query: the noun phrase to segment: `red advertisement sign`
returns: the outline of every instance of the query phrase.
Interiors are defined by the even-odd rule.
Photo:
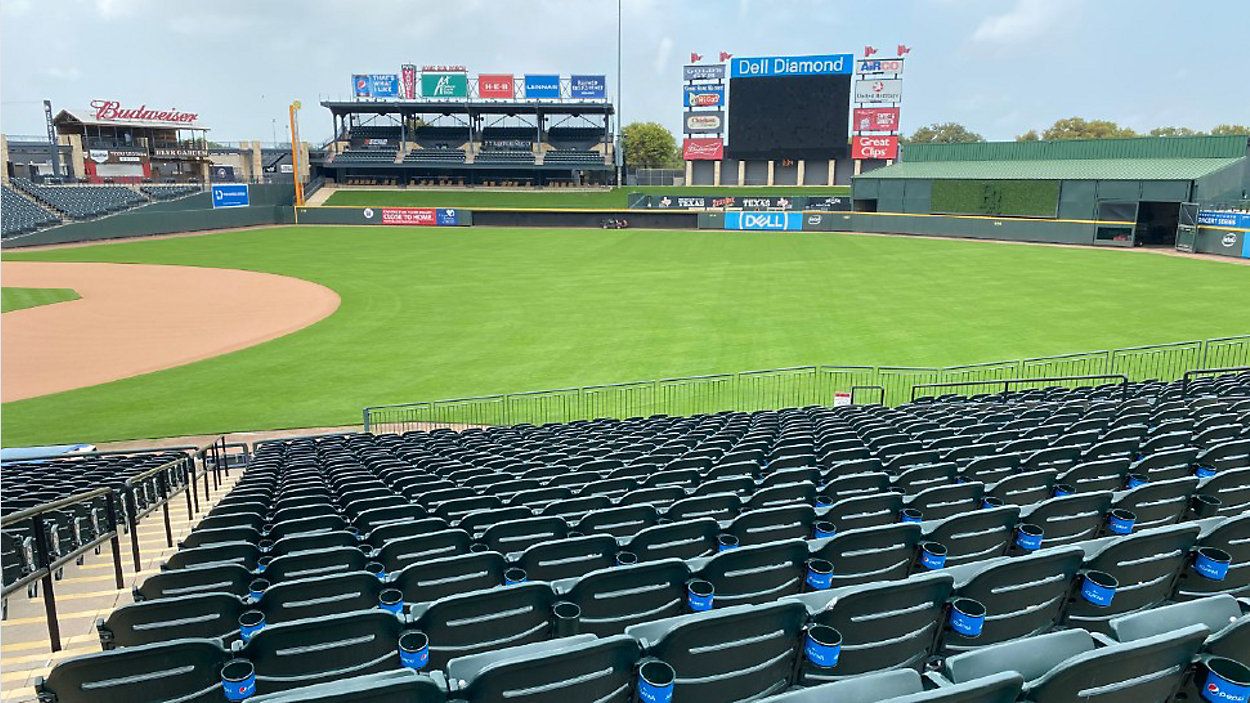
[[[436,208],[381,208],[381,223],[385,225],[404,225],[437,226]]]
[[[856,159],[869,159],[892,160],[897,158],[898,150],[898,135],[890,135],[875,136],[869,135],[854,135],[852,141],[851,158]]]
[[[192,124],[197,120],[199,114],[182,112],[175,109],[163,110],[149,110],[145,104],[135,107],[123,107],[118,101],[97,99],[90,102],[91,108],[95,111],[94,116],[97,120],[106,121],[113,121],[117,120],[167,122]]]
[[[479,74],[478,92],[479,98],[491,98],[514,99],[514,74]]]
[[[688,161],[699,160],[722,160],[724,156],[724,140],[720,138],[684,138],[683,143],[683,159]]]
[[[413,100],[416,96],[416,66],[411,64],[404,64],[401,68],[401,80],[402,98],[406,100]]]
[[[855,108],[853,112],[852,131],[878,131],[897,132],[899,128],[900,108],[896,107],[871,107],[867,108]]]

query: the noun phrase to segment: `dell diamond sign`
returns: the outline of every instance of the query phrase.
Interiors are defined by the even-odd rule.
[[[831,75],[851,74],[854,66],[853,54],[832,54],[831,55],[783,56],[733,58],[731,62],[731,78]]]

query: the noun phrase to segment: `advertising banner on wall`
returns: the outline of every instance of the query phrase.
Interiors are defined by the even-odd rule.
[[[857,61],[856,72],[862,74],[882,74],[886,73],[901,74],[903,71],[904,60],[900,58],[894,59],[862,59]]]
[[[387,98],[397,98],[399,94],[399,76],[395,74],[353,74],[352,78],[354,97]]]
[[[459,226],[466,223],[461,210],[454,208],[422,208],[396,207],[394,208],[380,208],[380,217],[375,220],[378,213],[371,208],[367,208],[362,211],[365,219],[377,221],[384,225],[425,226]]]
[[[851,152],[851,159],[869,159],[892,160],[897,158],[898,150],[898,135],[856,135],[852,137]]]
[[[849,212],[851,209],[851,199],[848,197],[836,196],[815,196],[809,198],[804,209],[834,212]]]
[[[417,76],[416,66],[411,64],[404,64],[401,68],[401,76],[402,98],[406,100],[412,100],[417,97],[416,88],[416,74]]]
[[[606,99],[606,77],[602,75],[585,75],[575,74],[570,77],[570,97],[577,99],[586,99],[601,100]]]
[[[683,106],[688,107],[721,107],[726,104],[725,95],[725,88],[723,84],[696,84],[683,86]]]
[[[702,80],[723,80],[726,76],[726,66],[723,64],[711,64],[707,65],[695,64],[683,66],[683,80],[687,81]]]
[[[362,74],[352,74],[353,93],[355,97],[372,97],[371,84],[368,75]]]
[[[683,139],[683,159],[688,161],[701,160],[722,160],[724,156],[724,140],[720,138],[688,138]]]
[[[723,133],[725,122],[723,109],[714,111],[686,112],[684,118],[684,132],[688,134],[715,133]]]
[[[865,78],[855,82],[853,101],[857,103],[901,103],[901,87],[902,81],[898,79],[883,79]]]
[[[421,93],[424,98],[468,98],[468,79],[465,73],[445,73],[427,72],[421,74]]]
[[[733,58],[730,63],[730,78],[737,78],[851,74],[854,61],[852,54],[830,54],[824,55],[790,56],[777,56]]]
[[[1239,228],[1250,230],[1250,213],[1233,211],[1199,210],[1197,217],[1197,223],[1202,226]]]
[[[803,229],[803,215],[799,212],[764,212],[742,211],[729,211],[724,214],[724,229],[729,230],[784,231],[799,231]]]
[[[514,74],[480,74],[478,81],[478,94],[481,99],[511,99],[515,98],[514,79]]]
[[[558,99],[560,95],[560,76],[555,74],[525,74],[524,83],[525,97],[529,99]]]
[[[895,132],[899,130],[900,108],[896,107],[870,107],[868,108],[853,108],[852,129],[856,131],[876,131]]]

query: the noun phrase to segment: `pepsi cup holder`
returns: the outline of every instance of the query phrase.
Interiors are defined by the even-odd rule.
[[[904,508],[900,513],[900,522],[909,523],[907,522],[918,523],[923,521],[923,516],[920,510],[912,508]]]
[[[558,601],[553,607],[553,636],[557,638],[572,636],[578,634],[579,629],[581,612],[580,607],[570,601]]]
[[[813,527],[814,539],[819,539],[830,538],[836,535],[836,526],[830,521],[821,520],[814,523]]]
[[[256,602],[260,600],[269,586],[271,585],[269,581],[263,578],[258,578],[250,581],[248,588],[248,597],[252,602]]]
[[[711,582],[700,579],[693,579],[687,583],[686,593],[687,606],[690,611],[696,613],[712,610],[714,598],[714,587]]]
[[[1031,553],[1041,548],[1044,537],[1044,532],[1043,528],[1035,524],[1029,523],[1021,523],[1016,526],[1014,541],[1014,548],[1019,553]]]
[[[1217,474],[1217,469],[1213,467],[1201,466],[1196,466],[1194,475],[1200,479],[1204,479],[1212,477]]]
[[[1005,504],[1002,499],[992,496],[986,496],[982,498],[981,505],[981,509],[991,509],[1001,507]]]
[[[1110,534],[1121,535],[1127,535],[1132,533],[1136,519],[1136,515],[1131,511],[1124,509],[1117,508],[1112,510],[1108,513],[1105,531]]]
[[[1077,591],[1081,599],[1096,607],[1110,607],[1118,585],[1118,580],[1110,574],[1100,571],[1088,570],[1079,573],[1077,581]]]
[[[834,565],[825,559],[814,558],[806,561],[805,591],[821,591],[829,589],[832,585]]]
[[[373,562],[368,562],[365,567],[366,570],[380,580],[384,580],[387,576],[384,565],[375,561]]]
[[[824,625],[812,625],[807,630],[804,641],[804,658],[809,665],[821,669],[831,669],[837,666],[843,638],[837,629]]]
[[[815,499],[815,508],[826,508],[832,506],[834,502],[832,497],[825,495],[817,495]]]
[[[1204,700],[1210,703],[1247,703],[1250,699],[1250,668],[1235,660],[1221,657],[1210,657],[1204,661],[1200,669],[1206,673],[1200,679],[1200,694]]]
[[[1200,577],[1213,581],[1222,581],[1226,578],[1231,562],[1231,555],[1226,551],[1212,547],[1200,547],[1192,553],[1190,566]]]
[[[221,675],[222,687],[225,699],[232,702],[243,701],[253,696],[256,691],[255,669],[253,664],[247,660],[235,658],[228,661],[222,666]]]
[[[1140,486],[1148,483],[1148,478],[1141,474],[1129,473],[1126,478],[1125,489],[1131,490]]]
[[[638,680],[636,686],[638,703],[671,703],[675,686],[676,674],[672,667],[663,661],[652,659],[642,663],[638,672]]]
[[[527,582],[527,573],[522,569],[513,567],[505,570],[503,574],[505,586],[509,586]]]
[[[944,568],[948,551],[944,545],[940,543],[931,541],[926,541],[919,544],[917,554],[916,563],[921,569],[929,571],[938,570]]]
[[[256,573],[263,573],[271,562],[273,558],[269,556],[260,556],[257,562]]]
[[[241,639],[245,643],[249,641],[254,635],[264,629],[266,622],[263,611],[253,609],[245,611],[240,615],[238,620]]]
[[[426,634],[416,630],[411,630],[402,633],[398,640],[398,648],[401,664],[406,668],[416,671],[422,670],[429,663],[429,642]]]
[[[722,552],[737,548],[739,547],[739,541],[736,536],[729,534],[719,534],[717,537],[717,553]]]
[[[382,590],[379,594],[379,607],[383,610],[398,615],[403,615],[405,605],[403,599],[403,594],[400,590],[392,588],[388,588]]]
[[[1214,517],[1218,514],[1222,506],[1222,502],[1218,497],[1207,494],[1196,494],[1192,497],[1190,508],[1196,518],[1202,519]]]
[[[1062,497],[1074,494],[1075,490],[1072,485],[1064,483],[1056,483],[1053,489],[1053,497]]]
[[[987,611],[983,604],[973,599],[965,598],[954,598],[947,605],[947,628],[951,631],[964,637],[972,639],[979,637],[982,633],[986,617]]]
[[[616,554],[615,561],[618,566],[630,566],[638,564],[638,558],[635,553],[628,551],[621,551]]]

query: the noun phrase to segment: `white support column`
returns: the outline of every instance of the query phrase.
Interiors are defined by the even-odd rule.
[[[828,162],[827,185],[832,186],[836,184],[836,160],[831,158]]]
[[[745,185],[746,164],[746,160],[738,160],[738,176],[737,185],[741,186]]]
[[[713,162],[713,186],[721,186],[721,177],[722,161],[718,160]]]
[[[688,186],[692,185],[693,175],[693,161],[685,161],[685,185]]]
[[[775,161],[769,159],[767,169],[767,175],[766,186],[774,186]]]
[[[853,172],[855,176],[861,175],[862,164],[862,160],[856,159],[854,162],[854,168]]]
[[[796,170],[796,185],[801,187],[804,183],[805,175],[805,159],[801,159],[797,161]]]

